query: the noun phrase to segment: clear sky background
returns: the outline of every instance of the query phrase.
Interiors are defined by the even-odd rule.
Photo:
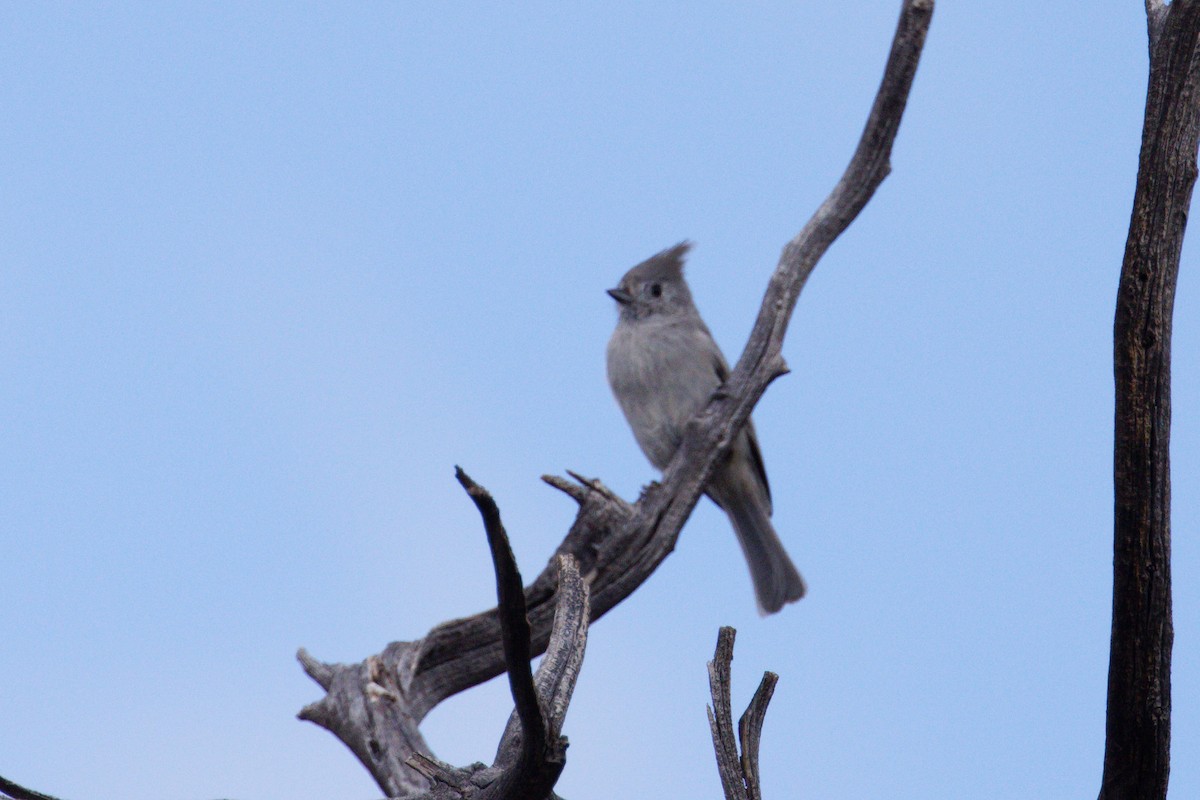
[[[574,503],[537,479],[568,468],[599,477],[630,499],[654,476],[607,390],[603,353],[616,314],[605,292],[630,265],[686,237],[696,243],[687,271],[698,304],[731,361],[738,355],[779,252],[833,186],[854,147],[881,74],[899,3],[354,4],[3,4],[0,21],[0,775],[71,800],[304,800],[377,797],[381,792],[340,742],[294,714],[322,694],[293,661],[299,645],[323,660],[352,662],[495,602],[490,563],[478,515],[452,477],[457,463],[495,494],[527,577],[540,570],[573,519]],[[572,745],[559,792],[567,797],[720,797],[705,715],[706,669],[720,624],[736,626],[735,705],[742,709],[765,668],[782,675],[763,733],[766,798],[1094,798],[1101,770],[1111,591],[1111,319],[1136,170],[1147,63],[1142,3],[940,3],[894,153],[892,177],[818,266],[798,305],[784,350],[794,373],[773,385],[754,414],[775,494],[775,523],[810,585],[810,597],[763,621],[726,518],[703,500],[671,557],[640,591],[595,625],[566,731]],[[1175,315],[1173,444],[1176,626],[1172,797],[1200,796],[1200,230],[1185,247]],[[456,763],[490,759],[512,702],[496,680],[435,709],[424,730],[437,755]]]

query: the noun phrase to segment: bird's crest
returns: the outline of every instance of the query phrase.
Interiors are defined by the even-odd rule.
[[[685,240],[674,246],[658,253],[629,270],[625,278],[630,284],[646,281],[678,281],[682,279],[684,258],[691,247],[691,242]]]

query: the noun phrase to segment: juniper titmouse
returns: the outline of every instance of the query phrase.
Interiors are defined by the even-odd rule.
[[[727,364],[693,302],[682,272],[682,259],[691,245],[685,242],[660,253],[629,270],[616,288],[607,291],[619,304],[620,317],[607,349],[607,371],[609,383],[641,448],[655,467],[665,469],[680,443],[686,422],[706,404],[728,375]],[[763,462],[751,421],[747,421],[724,461],[718,465],[705,491],[729,516],[750,569],[760,614],[772,613],[805,595],[805,585],[770,523],[771,499]]]

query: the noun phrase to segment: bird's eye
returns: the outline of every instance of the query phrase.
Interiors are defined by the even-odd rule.
[[[650,292],[653,297],[657,298],[662,295],[662,288],[661,284],[657,283],[653,283],[650,287]]]

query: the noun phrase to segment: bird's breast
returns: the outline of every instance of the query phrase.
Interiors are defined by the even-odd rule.
[[[610,339],[607,351],[607,371],[611,388],[642,449],[653,464],[661,469],[669,462],[679,444],[685,423],[708,401],[718,384],[712,351],[699,345],[703,343],[694,332],[677,325],[650,324],[645,321],[620,322]]]

